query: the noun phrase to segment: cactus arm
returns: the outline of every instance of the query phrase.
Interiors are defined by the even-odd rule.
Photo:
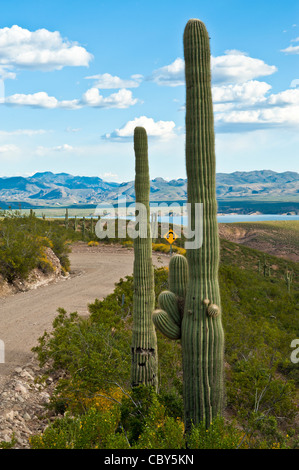
[[[181,335],[181,328],[175,323],[167,312],[161,309],[158,309],[153,312],[153,321],[156,328],[164,335],[168,338],[173,340],[177,340],[180,339]]]
[[[169,265],[169,275],[168,277],[169,291],[163,291],[159,296],[158,301],[160,309],[155,311],[153,314],[153,320],[155,327],[167,337],[171,339],[180,339],[181,335],[181,324],[184,308],[184,302],[188,277],[188,265],[185,257],[177,254],[172,256]]]
[[[180,329],[181,323],[181,315],[179,307],[179,304],[177,300],[177,297],[173,292],[169,291],[163,291],[159,296],[158,300],[160,308],[168,313],[169,316],[173,323],[174,322]]]

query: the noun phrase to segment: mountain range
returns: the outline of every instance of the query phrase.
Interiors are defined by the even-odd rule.
[[[110,202],[117,201],[118,197],[126,198],[129,203],[135,200],[134,181],[119,183],[105,181],[98,177],[76,176],[66,173],[56,174],[49,172],[37,173],[29,177],[0,177],[0,204],[2,208],[10,203],[14,206],[19,202],[24,206],[44,206],[53,207],[90,204],[95,204],[106,201]],[[233,198],[258,199],[270,198],[277,201],[284,197],[295,201],[299,201],[299,173],[290,171],[279,173],[270,170],[224,173],[216,173],[216,191],[218,200],[229,200]],[[150,197],[151,201],[184,201],[187,197],[187,180],[182,178],[168,181],[162,178],[151,179],[151,192]]]

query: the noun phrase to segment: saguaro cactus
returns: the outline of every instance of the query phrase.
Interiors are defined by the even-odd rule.
[[[69,223],[68,209],[66,207],[65,218],[65,228],[68,229]]]
[[[175,314],[169,293],[160,296],[159,302],[162,309],[154,313],[153,320],[156,326],[168,337],[181,338],[183,362],[183,383],[185,426],[187,431],[193,423],[204,422],[207,428],[215,416],[221,413],[223,401],[224,335],[222,325],[218,277],[219,255],[219,241],[217,219],[217,207],[215,185],[215,146],[211,83],[209,37],[204,24],[196,19],[192,19],[187,23],[184,33],[185,74],[186,78],[186,158],[188,202],[191,206],[191,214],[195,215],[195,203],[202,203],[202,228],[203,240],[201,248],[187,249],[188,273],[188,280],[186,289],[181,283],[182,291],[186,291],[183,316],[181,322],[178,314],[180,302],[176,293],[178,310]],[[186,266],[182,269],[183,264],[181,261],[181,275],[186,281]],[[170,266],[169,275],[174,276],[172,266]],[[175,333],[173,325],[178,326]],[[172,330],[172,336],[167,333]],[[180,279],[177,273],[176,280]],[[173,262],[177,256],[173,256]],[[173,266],[175,273],[177,268]]]
[[[291,290],[291,286],[293,279],[293,272],[288,270],[288,268],[286,268],[285,277],[284,275],[286,283],[288,292],[290,295]]]
[[[86,223],[85,218],[84,216],[82,220],[81,231],[83,240],[85,240],[86,230]]]
[[[265,278],[267,274],[267,272],[268,264],[266,260],[266,257],[264,257],[263,262],[263,274]]]
[[[156,332],[152,320],[152,314],[155,302],[154,283],[154,275],[152,261],[152,246],[150,234],[150,223],[149,219],[150,215],[149,203],[150,183],[149,176],[147,135],[144,127],[136,127],[134,133],[135,167],[135,187],[136,203],[141,203],[146,209],[146,213],[143,218],[139,216],[141,219],[139,225],[139,233],[143,223],[146,228],[145,237],[139,236],[134,239],[134,280],[133,313],[132,352],[131,380],[132,386],[143,384],[157,388],[157,365],[158,361]]]

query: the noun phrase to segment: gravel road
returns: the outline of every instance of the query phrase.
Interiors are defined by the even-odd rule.
[[[133,273],[133,250],[117,246],[88,247],[80,244],[74,246],[70,255],[71,267],[71,277],[26,292],[15,294],[1,300],[0,311],[0,339],[5,343],[5,363],[0,365],[0,393],[15,367],[23,366],[32,359],[31,348],[37,344],[37,339],[46,331],[51,329],[53,319],[57,316],[57,308],[62,307],[69,312],[77,311],[81,316],[88,313],[87,304],[93,302],[96,298],[101,299],[113,291],[115,283],[122,277]],[[153,253],[153,262],[155,266],[168,265],[169,255]]]

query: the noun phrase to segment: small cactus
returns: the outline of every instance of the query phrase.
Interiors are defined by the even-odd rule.
[[[66,207],[65,218],[65,228],[68,229],[69,223],[69,219],[68,210]]]
[[[94,224],[93,217],[91,217],[91,219],[90,232],[93,236],[94,232]]]
[[[285,277],[285,279],[287,287],[288,292],[290,295],[291,290],[291,286],[293,279],[293,272],[288,270],[288,268],[286,268]]]
[[[85,218],[84,216],[82,220],[81,231],[83,240],[85,240],[86,230],[86,223]]]

